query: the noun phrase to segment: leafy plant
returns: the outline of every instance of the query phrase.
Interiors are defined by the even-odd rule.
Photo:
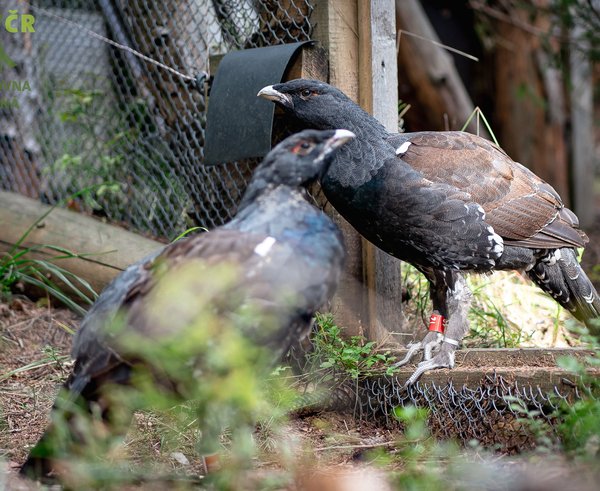
[[[18,283],[28,284],[39,288],[58,300],[75,312],[84,315],[86,310],[73,300],[65,291],[72,293],[85,304],[91,305],[98,296],[88,282],[54,263],[62,259],[87,257],[88,255],[77,254],[62,247],[46,244],[24,247],[23,244],[32,231],[54,210],[55,206],[43,214],[30,225],[8,252],[0,253],[0,295],[10,294]],[[48,260],[36,259],[30,255],[48,250],[52,251],[57,254]],[[57,284],[56,280],[60,281],[62,285]]]
[[[316,329],[313,336],[314,350],[311,356],[319,360],[319,369],[333,369],[338,372],[355,379],[377,373],[385,372],[391,375],[392,371],[391,363],[394,359],[389,352],[378,352],[375,341],[366,342],[362,336],[353,336],[347,339],[342,338],[340,327],[335,324],[332,314],[318,314],[316,316]]]
[[[459,453],[458,445],[452,441],[441,442],[432,436],[428,427],[429,410],[410,405],[403,407],[396,407],[393,413],[404,429],[402,437],[396,442],[393,461],[400,463],[401,469],[392,473],[392,479],[397,489],[415,490],[430,489],[456,489],[455,484],[449,478],[447,470],[450,462],[458,457]],[[437,465],[430,465],[433,461]]]
[[[559,427],[559,433],[565,451],[571,455],[580,458],[588,459],[597,463],[597,459],[600,454],[600,379],[596,373],[589,373],[589,369],[600,370],[600,340],[588,334],[586,328],[573,328],[591,345],[593,354],[580,360],[573,357],[563,357],[558,360],[558,366],[572,373],[576,377],[580,398],[572,403],[567,403],[563,400],[559,409],[558,414],[562,421]]]
[[[164,141],[158,137],[146,104],[140,98],[117,107],[111,103],[110,90],[105,79],[95,80],[92,75],[91,89],[64,89],[50,79],[47,83],[48,89],[47,127],[56,127],[56,132],[61,135],[59,147],[49,135],[40,135],[40,141],[50,163],[43,171],[50,200],[83,188],[88,190],[77,197],[77,204],[85,209],[107,217],[113,221],[128,221],[135,227],[155,234],[167,236],[192,224],[186,210],[192,205],[185,188],[184,180],[175,170],[179,168],[178,158]]]
[[[129,482],[138,478],[139,473],[127,472],[125,466],[115,465],[115,451],[120,439],[113,436],[126,429],[132,412],[140,410],[160,428],[160,452],[183,452],[191,457],[219,452],[222,456],[222,470],[206,478],[202,483],[212,482],[215,489],[239,489],[245,473],[260,450],[255,433],[257,422],[263,428],[264,444],[271,448],[277,445],[279,426],[293,397],[288,395],[287,381],[272,371],[273,348],[250,342],[248,334],[258,325],[267,330],[278,321],[269,314],[240,302],[238,286],[239,271],[231,265],[209,266],[194,262],[181,270],[164,272],[156,289],[150,293],[147,306],[154,330],[144,332],[128,329],[123,316],[117,316],[109,328],[110,335],[121,352],[142,363],[133,364],[131,379],[127,386],[107,385],[103,394],[109,409],[104,415],[87,413],[87,406],[81,407],[67,395],[60,397],[56,405],[64,414],[53,419],[52,454],[68,460],[66,483],[78,488],[91,488]],[[145,473],[159,480],[162,469],[145,467]],[[171,330],[174,312],[180,317],[179,328]],[[77,427],[77,438],[67,429]],[[106,431],[107,424],[118,431]],[[108,422],[101,420],[108,413]]]
[[[509,348],[538,344],[540,340],[533,337],[548,331],[546,342],[553,344],[557,339],[559,334],[568,336],[568,332],[562,328],[565,311],[550,297],[542,292],[527,279],[514,272],[496,272],[492,275],[468,276],[467,283],[474,296],[468,316],[470,324],[470,331],[465,338],[465,344],[478,347]],[[421,326],[425,324],[432,309],[428,284],[424,276],[410,264],[403,263],[403,290],[407,292],[408,300],[403,307],[409,325]]]

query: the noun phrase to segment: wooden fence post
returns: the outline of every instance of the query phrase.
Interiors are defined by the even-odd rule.
[[[316,3],[313,19],[315,23],[315,39],[320,41],[329,53],[329,82],[340,89],[383,122],[392,131],[397,131],[398,124],[397,105],[397,66],[395,44],[395,9],[393,0],[375,0],[368,2],[353,0],[321,0]],[[390,339],[390,330],[398,331],[401,324],[401,279],[399,262],[376,248],[365,240],[337,213],[332,213],[344,233],[348,254],[348,262],[345,275],[337,296],[336,317],[349,334],[363,334],[371,340],[383,342]]]
[[[314,39],[319,41],[328,53],[329,65],[329,83],[339,88],[358,103],[359,94],[358,77],[359,70],[358,61],[358,17],[357,0],[317,0],[311,22],[315,24]],[[329,203],[325,209],[338,225],[342,231],[347,252],[347,261],[343,277],[333,302],[332,309],[338,323],[345,328],[346,335],[364,335],[364,329],[368,324],[368,311],[365,307],[365,290],[363,283],[362,239],[352,226],[337,213]]]
[[[370,2],[358,2],[359,31],[359,101],[362,107],[376,117],[391,132],[398,132],[398,78],[396,46],[395,0],[374,0]],[[400,261],[390,256],[363,239],[363,262],[365,284],[368,289],[367,297],[369,317],[368,339],[383,342],[390,339],[390,332],[402,332],[401,287],[401,274]]]

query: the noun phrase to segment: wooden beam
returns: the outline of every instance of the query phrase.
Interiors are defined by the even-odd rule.
[[[467,366],[481,369],[503,367],[511,368],[528,367],[556,367],[558,359],[565,356],[571,356],[581,360],[586,357],[595,355],[593,350],[584,348],[463,348],[455,351],[455,359],[456,367]],[[391,351],[392,355],[399,359],[403,358],[406,354],[408,350],[401,349]],[[414,357],[416,362],[418,357]]]
[[[572,184],[572,204],[582,226],[590,226],[594,223],[596,209],[594,201],[594,151],[593,90],[592,71],[588,51],[584,51],[580,48],[590,43],[585,39],[585,29],[578,20],[571,36],[573,42],[570,51],[570,83],[571,117],[572,130],[571,134]]]
[[[364,109],[372,114],[391,132],[398,132],[398,81],[396,47],[396,31],[394,11],[395,7],[394,0],[375,0],[371,2],[358,2],[359,34],[359,103]],[[369,339],[383,343],[390,340],[390,332],[402,332],[401,289],[401,276],[400,261],[390,256],[364,239],[362,240],[364,281],[368,289],[367,298],[369,324],[366,334]]]
[[[474,106],[449,53],[443,48],[429,41],[441,42],[418,0],[395,0],[397,30],[400,32],[399,42],[398,61],[404,83],[408,82],[416,91],[419,104],[432,116],[432,123],[438,125],[428,129],[443,129],[444,115],[448,117],[449,129],[460,129],[472,113]],[[474,119],[467,129],[476,134],[476,124]],[[481,126],[479,130],[480,135],[489,138],[487,131]],[[420,36],[421,38],[412,37],[407,34],[402,34],[401,30]]]
[[[359,96],[358,76],[359,72],[358,59],[358,13],[357,0],[318,0],[315,4],[315,10],[312,17],[315,27],[313,38],[319,41],[328,54],[329,64],[329,73],[328,82],[344,91],[349,97],[358,102]],[[347,335],[364,335],[363,327],[368,325],[368,312],[365,308],[365,289],[363,285],[362,242],[360,234],[328,204],[325,209],[343,232],[347,254],[346,267],[337,293],[332,302],[332,309],[339,324],[344,327]]]
[[[78,254],[90,254],[87,258],[60,259],[57,264],[90,283],[98,293],[119,273],[129,265],[160,248],[163,244],[70,210],[55,208],[27,237],[21,246],[25,247],[49,245],[61,247]],[[0,252],[7,252],[17,243],[30,225],[49,210],[49,206],[15,193],[0,191]],[[60,253],[42,247],[40,251],[27,257],[49,260]]]
[[[558,367],[556,362],[560,357],[569,356],[581,360],[586,357],[594,356],[594,352],[588,349],[556,348],[515,348],[511,349],[463,349],[456,351],[455,368],[434,370],[426,373],[420,378],[420,383],[429,385],[434,384],[439,387],[447,386],[450,381],[456,388],[465,385],[470,388],[477,388],[483,378],[487,375],[499,375],[510,382],[517,382],[522,386],[540,387],[544,391],[551,392],[556,385],[562,391],[573,389],[573,384],[578,380],[577,376]],[[403,366],[393,373],[401,384],[410,377],[414,371],[415,365]],[[399,350],[391,353],[400,360],[406,354],[406,350]],[[600,367],[588,370],[592,374],[600,377]]]
[[[323,47],[319,46],[305,46],[296,57],[284,75],[284,81],[300,78],[327,81],[329,68],[327,53]]]

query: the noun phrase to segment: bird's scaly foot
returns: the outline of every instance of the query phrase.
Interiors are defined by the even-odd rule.
[[[431,359],[433,352],[439,348],[443,339],[444,325],[444,317],[438,313],[433,313],[430,318],[429,327],[429,331],[422,341],[414,343],[410,343],[407,345],[408,351],[405,357],[401,360],[393,365],[394,368],[406,365],[420,350],[423,350],[423,359],[427,360]]]
[[[453,368],[455,361],[455,352],[457,347],[451,339],[452,343],[447,341],[449,339],[444,339],[439,351],[433,358],[427,359],[419,363],[415,371],[405,383],[405,387],[409,386],[417,382],[426,371],[439,368]]]

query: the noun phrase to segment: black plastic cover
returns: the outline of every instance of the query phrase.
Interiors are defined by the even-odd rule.
[[[261,157],[270,151],[275,104],[257,96],[258,91],[265,86],[281,82],[286,70],[302,46],[313,43],[313,40],[297,43],[235,51],[227,54],[221,61],[211,87],[207,117],[204,151],[204,165],[212,165],[234,161],[246,158]]]

